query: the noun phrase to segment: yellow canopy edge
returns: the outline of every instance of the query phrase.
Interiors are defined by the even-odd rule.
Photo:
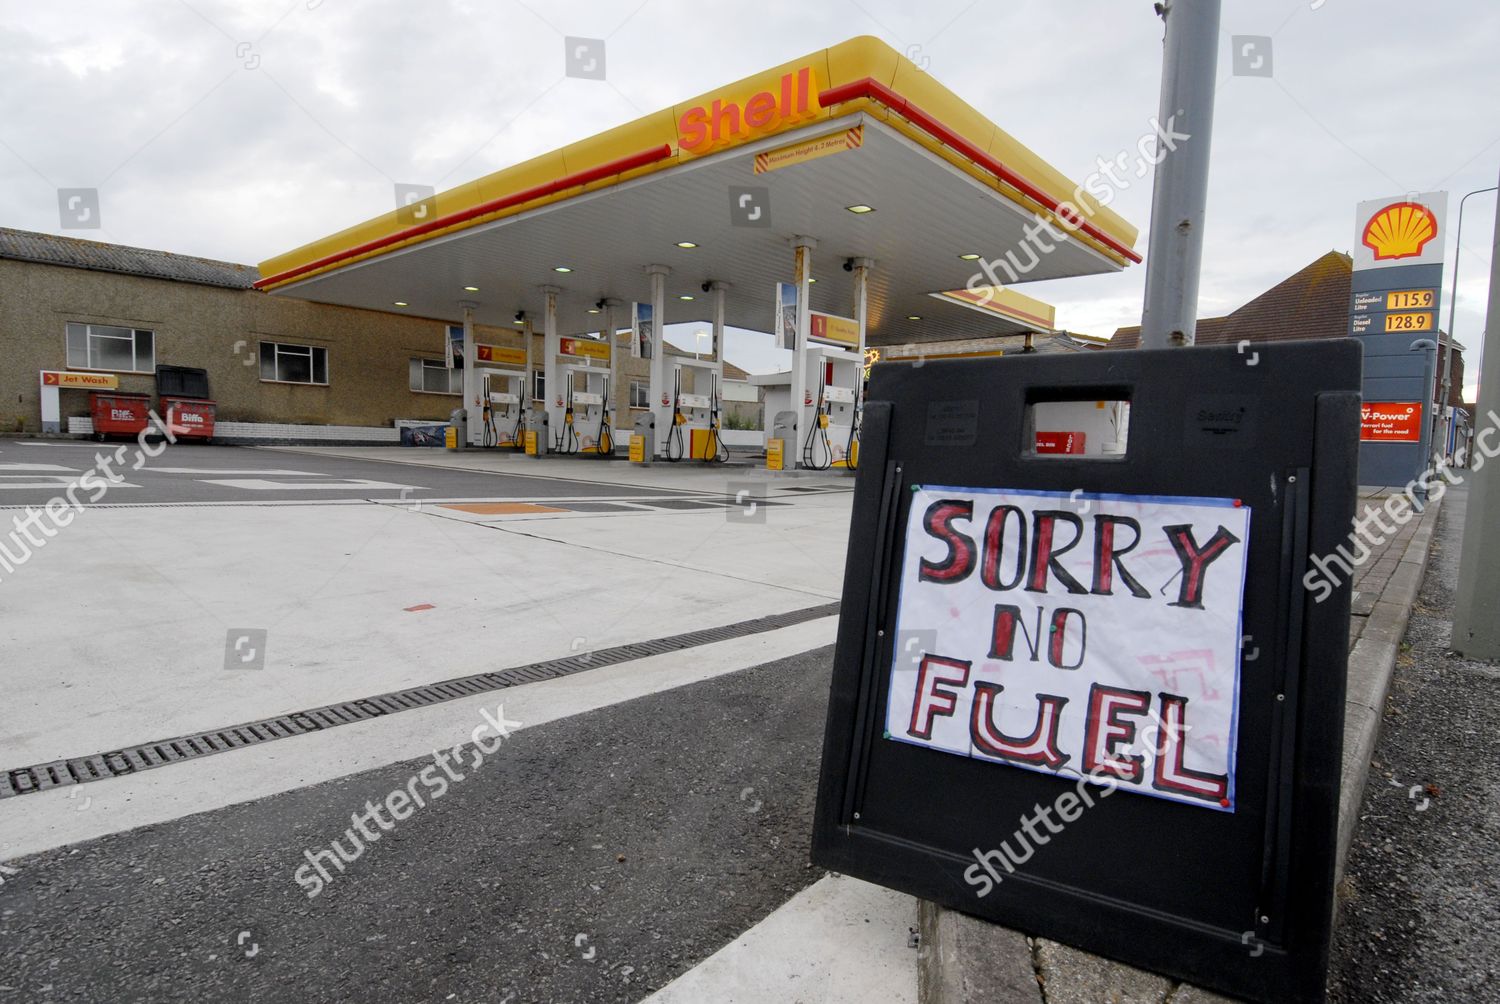
[[[1101,206],[1082,189],[888,45],[873,36],[858,36],[580,141],[437,194],[424,219],[443,218],[572,177],[654,148],[670,147],[669,155],[650,164],[567,188],[333,262],[283,281],[296,281],[357,261],[643,175],[658,172],[700,157],[857,110],[863,110],[1028,209],[1049,218],[1055,215],[881,104],[861,98],[829,109],[818,107],[817,93],[868,78],[886,86],[1058,202],[1071,203],[1093,226],[1128,248],[1134,245],[1138,230],[1112,211]],[[266,279],[392,236],[414,225],[394,210],[262,262],[258,269]],[[697,108],[709,119],[715,102],[737,104],[743,126],[737,135],[700,140],[684,119]],[[752,98],[757,119],[767,114],[767,92],[775,99],[769,122],[758,126],[749,123]],[[1123,265],[1121,255],[1080,232],[1075,235]],[[807,92],[805,112],[798,109],[797,98]]]

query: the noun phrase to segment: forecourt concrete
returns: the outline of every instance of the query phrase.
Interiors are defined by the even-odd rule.
[[[87,508],[12,573],[0,573],[7,661],[7,699],[0,707],[0,768],[8,769],[211,729],[406,687],[825,603],[838,597],[850,498],[835,480],[829,493],[789,493],[765,477],[749,489],[743,471],[700,472],[695,492],[651,484],[657,470],[630,472],[633,486],[477,474],[347,460],[347,470],[366,478],[422,483],[434,475],[465,479],[460,496],[474,498],[490,482],[502,488],[499,498],[540,497],[558,509],[557,493],[588,499],[715,500],[699,507],[483,514],[426,502],[363,501],[338,491],[323,504],[138,506]],[[232,629],[266,629],[264,669],[226,669],[226,637]],[[292,467],[308,458],[195,446],[190,456],[258,457],[260,468]],[[755,489],[783,500],[762,499],[752,519],[732,503],[735,491]],[[162,464],[181,468],[186,451],[172,450]]]

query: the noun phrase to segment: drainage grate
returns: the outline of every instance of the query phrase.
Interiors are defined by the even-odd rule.
[[[177,738],[0,772],[0,799],[142,771],[242,747],[313,732],[505,688],[562,677],[574,673],[780,629],[837,614],[840,605],[836,602],[754,619],[527,665],[488,672]]]

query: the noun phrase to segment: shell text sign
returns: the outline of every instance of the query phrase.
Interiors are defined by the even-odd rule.
[[[1366,223],[1361,236],[1361,242],[1371,250],[1376,261],[1393,260],[1420,256],[1428,243],[1437,236],[1438,228],[1437,219],[1431,210],[1415,202],[1403,201],[1386,206],[1372,216]]]

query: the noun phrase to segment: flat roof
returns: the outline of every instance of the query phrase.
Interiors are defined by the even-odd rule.
[[[508,325],[517,309],[540,315],[543,283],[559,286],[559,330],[570,335],[599,328],[589,310],[601,298],[648,300],[647,264],[671,265],[666,322],[707,320],[709,299],[700,288],[706,280],[727,280],[726,323],[763,331],[771,328],[773,283],[790,279],[792,235],[815,237],[813,309],[851,315],[852,278],[840,267],[849,256],[876,259],[869,290],[870,344],[949,339],[1044,328],[1047,312],[997,302],[976,311],[972,298],[931,296],[965,288],[979,269],[962,255],[997,257],[1019,250],[1039,216],[1069,233],[1026,276],[1037,280],[1112,271],[1138,260],[1135,229],[889,46],[872,37],[857,37],[445,192],[413,210],[390,212],[261,263],[260,287],[276,293],[370,309],[399,310],[452,320],[463,300],[476,301],[479,323]],[[768,202],[757,226],[732,216],[731,196],[743,187]]]

